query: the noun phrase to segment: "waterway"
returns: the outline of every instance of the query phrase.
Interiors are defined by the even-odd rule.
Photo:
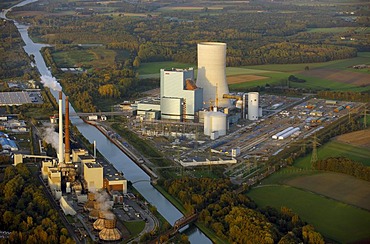
[[[159,192],[151,185],[149,176],[115,145],[109,140],[96,128],[83,122],[79,117],[70,117],[72,124],[76,126],[82,135],[90,141],[90,143],[97,142],[97,148],[102,155],[119,171],[123,172],[126,179],[130,180],[133,184],[135,188],[151,205],[155,206],[160,214],[172,225],[180,218],[184,215],[174,206]],[[35,60],[35,64],[41,76],[42,81],[44,85],[49,87],[54,97],[58,100],[58,93],[61,87],[46,65],[39,49],[47,45],[35,43],[29,38],[27,26],[14,21],[25,43],[24,49],[28,55],[33,55]],[[210,239],[205,235],[196,227],[192,227],[184,231],[189,237],[190,243],[211,243]],[[26,0],[12,7],[22,6],[36,1],[38,0]],[[6,14],[9,10],[3,10],[0,14],[0,18],[7,19]],[[76,112],[70,104],[70,113]]]

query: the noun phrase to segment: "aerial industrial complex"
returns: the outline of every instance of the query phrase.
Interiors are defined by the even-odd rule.
[[[271,95],[261,95],[257,92],[237,93],[229,93],[225,72],[226,66],[226,43],[203,42],[198,44],[198,58],[197,77],[193,68],[182,69],[174,68],[160,70],[160,87],[158,96],[146,97],[131,104],[131,108],[134,112],[134,117],[131,128],[139,134],[150,137],[158,137],[175,138],[170,143],[162,142],[155,143],[159,150],[174,155],[172,159],[182,167],[194,167],[198,166],[228,164],[240,169],[229,175],[235,178],[246,178],[245,167],[249,170],[260,167],[258,162],[265,162],[271,157],[277,155],[293,141],[309,137],[337,119],[356,110],[362,104],[351,102],[342,102],[316,99],[310,95],[300,98]]]

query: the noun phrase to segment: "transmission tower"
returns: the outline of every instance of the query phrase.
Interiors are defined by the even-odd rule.
[[[315,133],[313,139],[312,143],[313,145],[311,159],[311,167],[313,168],[314,163],[316,163],[318,159],[317,150],[317,140],[316,135]]]

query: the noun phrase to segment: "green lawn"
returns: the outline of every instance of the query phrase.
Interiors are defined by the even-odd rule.
[[[196,66],[192,64],[188,64],[176,62],[152,62],[150,63],[141,63],[139,70],[138,70],[140,75],[157,74],[159,75],[160,71],[160,69],[182,68],[196,67]]]
[[[145,222],[143,221],[132,221],[130,222],[124,222],[125,227],[127,228],[131,235],[132,236],[136,236],[143,230],[145,226]]]
[[[279,209],[283,206],[286,206],[290,208],[295,212],[305,221],[314,225],[317,230],[325,236],[341,243],[347,243],[365,239],[369,240],[370,236],[370,212],[353,207],[312,193],[287,186],[264,186],[252,189],[248,194],[260,207],[268,206],[272,206]]]
[[[318,148],[318,159],[323,159],[334,156],[338,157],[341,156],[347,157],[353,160],[361,163],[365,165],[370,166],[370,149],[363,148],[354,146],[336,141],[331,141]],[[311,156],[310,154],[305,157],[298,159],[295,164],[296,167],[302,168],[306,168],[306,169],[311,167],[310,162]]]

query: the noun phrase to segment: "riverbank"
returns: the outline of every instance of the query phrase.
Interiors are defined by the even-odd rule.
[[[90,121],[83,119],[84,122],[95,127],[104,135],[124,153],[145,172],[150,176],[151,182],[155,184],[158,178],[157,174],[156,174],[150,169],[144,163],[142,158],[137,156],[117,139],[112,137],[105,128],[101,125],[94,121]]]

